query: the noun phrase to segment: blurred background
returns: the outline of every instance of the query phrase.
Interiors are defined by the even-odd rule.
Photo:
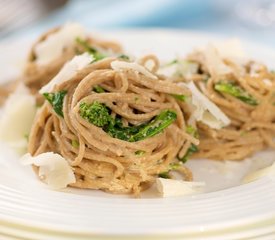
[[[227,36],[235,36],[263,43],[275,47],[275,0],[169,0],[137,0],[133,1],[127,0],[0,0],[0,40],[12,37],[33,36],[37,36],[49,28],[59,25],[69,21],[76,21],[82,24],[86,27],[91,30],[126,28],[174,28],[183,30],[200,31]]]

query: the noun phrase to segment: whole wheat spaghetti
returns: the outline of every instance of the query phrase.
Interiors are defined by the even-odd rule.
[[[36,96],[37,102],[39,106],[43,102],[43,98],[37,93],[39,89],[50,81],[60,70],[64,65],[64,64],[70,60],[75,56],[87,51],[86,46],[88,44],[90,49],[97,53],[103,52],[102,57],[106,54],[109,55],[118,55],[122,52],[122,48],[118,43],[111,41],[101,40],[87,35],[82,39],[78,39],[78,36],[76,36],[72,43],[65,46],[60,54],[53,59],[47,63],[41,64],[37,62],[37,56],[35,52],[36,47],[40,44],[44,42],[50,37],[62,30],[66,25],[54,28],[49,30],[41,35],[32,46],[27,59],[23,73],[17,80],[10,84],[6,85],[0,85],[0,106],[4,103],[6,99],[13,91],[18,82],[23,81],[25,85],[29,88],[31,93]],[[55,49],[52,49],[51,52],[55,52]]]
[[[191,144],[198,144],[198,140],[186,132],[185,118],[178,101],[173,94],[190,96],[189,90],[173,83],[159,78],[155,73],[158,67],[157,57],[147,56],[139,61],[144,66],[114,58],[106,58],[90,64],[71,79],[61,84],[56,85],[52,94],[64,94],[62,112],[57,113],[49,102],[45,102],[36,117],[30,134],[28,151],[33,155],[51,151],[61,154],[72,166],[77,181],[70,186],[81,188],[98,189],[114,193],[132,193],[137,194],[151,185],[159,174],[168,170],[170,165],[175,162],[178,154],[184,155]],[[192,173],[182,165],[176,169],[183,173],[186,180],[192,180]],[[122,65],[137,66],[147,73],[142,73],[138,70],[125,67],[119,70],[115,67],[115,62]],[[155,64],[150,71],[144,67],[149,60]],[[89,114],[103,112],[105,117],[98,114],[96,119]]]
[[[275,88],[275,74],[267,69],[265,65],[250,61],[243,63],[224,58],[222,61],[223,73],[219,73],[212,70],[207,63],[205,55],[201,52],[195,52],[188,57],[187,61],[192,64],[197,64],[198,70],[184,78],[185,81],[194,81],[198,88],[230,118],[232,124],[219,130],[210,128],[204,124],[199,122],[198,126],[200,138],[199,152],[193,155],[193,158],[206,158],[220,160],[241,160],[260,150],[270,147],[275,148],[274,138],[275,134],[275,108],[274,104],[275,100],[274,96]]]
[[[25,85],[29,87],[33,93],[37,93],[40,88],[46,84],[56,75],[66,62],[72,59],[76,55],[83,53],[86,49],[78,42],[76,37],[74,42],[64,48],[61,55],[46,64],[38,64],[36,60],[37,58],[35,51],[36,45],[40,44],[46,40],[50,36],[59,31],[60,31],[61,27],[52,29],[41,35],[33,46],[32,46],[24,72],[24,81]],[[117,43],[111,41],[99,40],[95,38],[89,36],[84,39],[90,46],[96,50],[113,52],[114,53],[119,53],[122,51],[121,46]]]

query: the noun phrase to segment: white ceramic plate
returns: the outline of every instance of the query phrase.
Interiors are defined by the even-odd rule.
[[[253,158],[240,162],[221,162],[205,160],[193,160],[188,162],[189,167],[194,171],[195,180],[207,182],[206,193],[194,196],[161,199],[156,197],[154,188],[144,193],[141,199],[135,199],[127,196],[113,195],[97,191],[70,189],[60,192],[50,190],[42,183],[37,180],[31,168],[21,166],[18,161],[18,156],[2,142],[0,148],[0,230],[6,238],[19,237],[38,239],[90,239],[90,237],[119,239],[123,236],[142,237],[154,237],[158,239],[167,236],[176,238],[183,237],[190,239],[235,239],[261,237],[272,239],[275,233],[275,179],[267,178],[245,185],[240,185],[241,180],[246,173],[252,170],[269,165],[275,160],[275,152],[267,151],[256,154]],[[204,45],[210,42],[219,40],[218,38],[205,34],[175,31],[151,30],[129,30],[97,34],[103,37],[119,40],[125,47],[126,51],[138,56],[148,53],[155,53],[162,59],[174,59],[176,55],[184,55],[189,52],[195,47]],[[2,81],[18,75],[31,40],[24,41],[3,43],[0,47],[1,52],[0,59]],[[249,56],[262,61],[273,67],[275,66],[275,52],[271,49],[245,42],[244,46]]]

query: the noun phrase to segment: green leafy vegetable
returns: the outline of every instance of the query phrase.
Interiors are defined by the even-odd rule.
[[[189,134],[190,134],[196,138],[199,138],[199,136],[198,132],[196,128],[190,125],[189,124],[186,128],[186,132]]]
[[[118,117],[114,118],[110,115],[109,110],[104,104],[96,101],[91,104],[83,103],[80,104],[80,116],[96,126],[101,128],[111,136],[125,141],[132,142],[143,140],[147,138],[152,137],[160,133],[177,119],[177,115],[175,112],[170,110],[166,110],[162,112],[152,120],[150,122],[136,126],[124,127],[120,118]]]
[[[78,148],[79,146],[79,141],[75,139],[73,139],[71,143],[74,148]]]
[[[247,134],[249,132],[245,130],[241,130],[243,131],[240,131],[240,136],[243,136]]]
[[[117,57],[123,60],[130,60],[129,56],[125,55],[126,54],[122,54]]]
[[[115,118],[114,120],[113,118],[109,125],[107,125],[102,129],[106,132],[111,136],[114,138],[117,138],[121,140],[127,141],[129,142],[130,137],[138,132],[141,127],[141,125],[139,126],[123,127],[122,123],[120,118]]]
[[[175,112],[168,110],[162,112],[152,120],[149,123],[143,124],[137,126],[123,127],[120,119],[118,118],[115,119],[111,121],[109,125],[104,128],[107,133],[113,137],[116,138],[130,142],[134,142],[146,139],[147,138],[152,137],[161,132],[167,127],[174,122],[177,116]]]
[[[171,65],[179,63],[179,60],[177,59],[175,59],[170,62],[165,65],[167,66],[171,66]]]
[[[171,178],[169,174],[169,171],[167,171],[165,172],[160,173],[159,172],[158,177],[162,178],[169,179]]]
[[[54,110],[59,116],[64,117],[63,112],[63,102],[64,98],[67,93],[68,92],[64,90],[56,93],[43,93],[43,95],[48,102],[52,105]]]
[[[24,137],[28,142],[29,140],[29,135],[30,134],[26,133],[25,132]]]
[[[137,134],[131,136],[129,140],[130,142],[134,142],[139,141],[145,139],[149,137],[152,137],[161,132],[170,125],[176,120],[177,116],[176,112],[168,110],[166,110],[162,112],[157,116],[156,115],[155,119],[150,122],[143,127],[139,129],[138,133],[135,133]]]
[[[186,131],[188,134],[195,135],[193,134],[197,131],[196,130],[193,126],[189,125],[186,127]]]
[[[185,95],[171,94],[170,93],[171,96],[175,98],[175,99],[183,102],[186,101],[186,96]]]
[[[90,46],[88,42],[89,41],[86,41],[80,38],[76,38],[76,42],[82,46],[85,50],[86,51],[91,54],[92,54],[95,60],[93,61],[97,61],[102,59],[106,57],[104,54],[100,53],[97,49]]]
[[[185,155],[181,158],[178,156],[178,160],[182,162],[182,163],[186,163],[188,159],[191,155],[199,150],[197,146],[193,144],[191,144],[191,145],[188,149]]]
[[[43,103],[36,103],[35,107],[37,108],[37,109],[42,107]]]
[[[105,105],[96,101],[91,104],[83,103],[80,104],[80,116],[91,123],[98,127],[102,127],[108,124],[112,121],[112,117],[111,117],[107,108]]]
[[[190,147],[188,149],[186,153],[183,157],[179,158],[181,157],[177,156],[178,160],[182,162],[182,163],[186,163],[189,158],[191,155],[199,150],[197,146],[196,145],[192,143]],[[199,138],[199,136],[198,132],[196,128],[190,125],[189,124],[186,128],[186,132],[191,135],[195,137],[195,138]]]
[[[257,100],[243,89],[235,84],[231,82],[218,82],[220,83],[216,83],[214,87],[216,91],[223,93],[225,93],[237,98],[238,99],[248,104],[253,106],[258,105],[258,104]]]
[[[145,151],[141,150],[137,150],[135,153],[136,156],[141,156],[145,154]]]
[[[96,84],[93,88],[93,90],[97,93],[104,93],[105,91],[101,86],[97,85]]]
[[[171,178],[169,172],[173,170],[177,170],[181,165],[180,163],[170,163],[167,171],[163,172],[158,174],[158,178],[159,177],[168,179]]]

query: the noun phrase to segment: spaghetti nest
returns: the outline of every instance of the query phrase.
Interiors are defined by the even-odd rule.
[[[219,130],[212,129],[201,123],[198,124],[200,135],[200,139],[199,152],[193,155],[196,158],[200,157],[221,160],[241,160],[260,150],[270,147],[275,148],[275,143],[273,139],[275,135],[275,108],[274,104],[275,100],[274,94],[275,88],[275,74],[268,70],[266,66],[252,61],[241,64],[229,59],[223,59],[223,64],[225,64],[228,73],[222,74],[218,74],[208,69],[201,54],[197,53],[190,56],[189,60],[198,64],[199,67],[198,72],[191,76],[198,87],[212,101],[232,120],[230,125]]]
[[[85,44],[90,46],[95,51],[110,51],[116,53],[122,52],[121,46],[117,43],[110,41],[106,41],[100,40],[90,37],[86,39],[82,39],[78,42],[77,36],[74,44],[64,47],[62,54],[49,63],[41,65],[37,64],[36,60],[35,47],[44,41],[50,36],[61,30],[61,28],[54,28],[41,35],[36,42],[32,47],[28,57],[28,61],[24,70],[24,82],[27,87],[29,87],[32,93],[36,94],[40,88],[48,83],[59,71],[67,61],[71,60],[74,56],[82,53],[86,51]]]
[[[36,117],[29,139],[29,152],[34,155],[50,151],[61,154],[71,164],[77,181],[70,186],[81,188],[98,189],[114,193],[133,193],[137,194],[152,184],[158,174],[168,170],[170,164],[174,162],[177,154],[184,155],[191,143],[198,144],[198,140],[187,133],[184,116],[177,99],[172,94],[185,95],[191,95],[188,90],[173,83],[160,78],[154,73],[157,69],[158,63],[156,57],[147,57],[140,61],[144,64],[150,60],[156,64],[149,76],[132,69],[114,70],[111,66],[117,58],[107,58],[96,62],[89,65],[68,81],[56,86],[53,93],[46,94],[49,100],[49,94],[63,100],[62,112],[56,110],[49,102],[45,102]],[[177,169],[184,174],[186,180],[192,180],[192,173],[182,165]],[[130,63],[126,61],[118,61],[124,63]]]

